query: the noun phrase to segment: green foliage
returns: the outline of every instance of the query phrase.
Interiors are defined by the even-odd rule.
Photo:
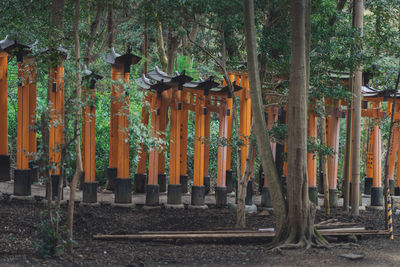
[[[36,238],[35,246],[37,250],[38,255],[43,258],[47,258],[60,255],[64,253],[67,243],[66,237],[67,229],[63,227],[57,231],[57,220],[58,214],[50,219],[49,218],[48,214],[44,213],[43,212],[40,223],[38,227],[38,232]]]

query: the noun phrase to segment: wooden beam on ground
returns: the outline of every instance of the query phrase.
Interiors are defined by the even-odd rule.
[[[275,236],[275,232],[264,232],[252,231],[246,232],[220,232],[216,231],[204,233],[206,232],[176,233],[147,233],[137,234],[115,235],[107,235],[101,234],[93,235],[93,239],[100,240],[136,240],[140,241],[151,240],[179,239],[238,239],[242,238],[261,239],[270,239]],[[389,232],[385,230],[361,230],[358,228],[353,229],[351,228],[347,228],[345,229],[327,229],[319,230],[319,233],[324,236],[337,236],[360,235],[385,235]]]

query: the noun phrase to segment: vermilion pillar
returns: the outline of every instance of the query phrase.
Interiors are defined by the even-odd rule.
[[[165,170],[165,147],[164,145],[162,151],[159,152],[158,169],[158,177],[159,191],[162,192],[166,192],[167,180],[167,178]],[[168,105],[165,101],[161,101],[160,106],[160,128],[159,128],[161,133],[160,138],[164,141],[166,140],[166,136],[165,133],[167,128],[168,112]],[[162,96],[165,100],[169,95],[171,90],[167,91],[162,92]]]
[[[204,155],[204,176],[205,194],[208,194],[210,190],[210,184],[209,167],[210,145],[209,147],[210,133],[211,113],[212,112],[207,112],[206,116],[205,117],[205,126]],[[207,96],[205,98],[205,102],[206,106],[210,104],[210,98],[211,97]]]
[[[187,141],[188,135],[188,111],[185,107],[181,112],[181,121],[180,128],[181,126],[180,147],[180,182],[182,189],[182,193],[187,193],[188,191],[188,186],[187,163],[187,151],[188,139]],[[182,90],[181,94],[182,104],[184,108],[184,103],[188,103],[188,93]]]
[[[369,138],[368,143],[368,156],[366,170],[366,175],[364,185],[364,193],[368,195],[372,194],[371,193],[371,190],[374,173],[373,171],[374,167],[374,152],[373,154],[374,149],[374,145],[373,130],[369,132],[369,136],[367,137]]]
[[[38,178],[39,170],[36,162],[37,144],[37,135],[36,126],[37,118],[36,114],[37,102],[37,81],[36,83],[37,67],[35,62],[31,62],[29,68],[29,131],[29,167],[31,171],[30,176],[31,182],[37,182]]]
[[[382,169],[381,166],[381,131],[378,124],[373,125],[373,153],[374,157],[373,164],[373,178],[371,190],[371,206],[383,206],[383,190],[381,182]],[[381,104],[377,102],[373,102],[373,107],[378,113],[380,110]]]
[[[395,194],[396,196],[400,196],[400,149],[398,149],[397,152],[398,153],[397,158],[397,172],[396,174],[397,178],[395,188]],[[400,146],[400,143],[398,139],[398,146]]]
[[[334,155],[328,156],[327,161],[328,173],[329,191],[330,197],[329,195],[329,200],[331,207],[337,207],[337,183],[338,161],[339,144],[340,122],[339,109],[341,104],[336,101],[332,101],[328,100],[327,103],[328,104],[327,109],[329,113],[329,117],[327,119],[327,145],[333,149]]]
[[[194,159],[194,176],[193,180],[192,193],[191,204],[194,206],[200,206],[204,205],[205,194],[204,177],[204,158],[205,146],[204,142],[205,132],[205,126],[206,116],[208,111],[205,105],[204,92],[200,92],[196,95],[195,118],[195,136]]]
[[[315,153],[311,152],[307,153],[307,164],[308,180],[309,196],[310,200],[314,202],[317,206],[318,205],[318,201],[317,178],[317,162]],[[308,124],[307,131],[308,137],[314,139],[314,141],[317,137],[317,117],[315,113],[309,110],[308,115]]]
[[[149,164],[148,183],[146,187],[146,205],[150,206],[159,204],[159,186],[158,181],[159,153],[155,148],[151,148],[149,152]],[[151,98],[151,137],[154,138],[160,137],[158,133],[160,128],[161,112],[160,113],[161,101],[161,96],[152,93]]]
[[[122,82],[124,75],[123,65],[117,65],[113,64],[111,67],[111,77],[112,81],[111,88],[111,96],[110,119],[110,133],[109,156],[109,166],[107,170],[108,185],[108,189],[113,190],[115,189],[115,178],[117,177],[118,157],[118,112],[120,109],[121,104],[119,100],[119,86],[115,83]]]
[[[14,178],[14,195],[23,196],[29,196],[31,193],[31,185],[29,163],[29,156],[28,156],[30,149],[29,143],[30,131],[30,117],[29,119],[30,111],[30,87],[29,83],[30,69],[29,65],[34,60],[32,59],[17,55],[18,67],[18,77],[19,81],[18,86],[18,101],[17,124],[17,137],[16,160],[16,166]]]
[[[96,108],[95,103],[96,99],[95,80],[91,80],[90,85],[85,91],[85,100],[86,104],[83,109],[82,137],[82,148],[83,169],[84,173],[83,194],[83,203],[97,203],[97,183],[95,177],[95,173],[96,169],[95,162],[96,155],[95,150],[95,141],[96,131],[95,127],[96,121]]]
[[[120,108],[117,115],[118,121],[118,126],[117,131],[118,135],[117,142],[118,147],[117,149],[118,153],[117,172],[117,178],[122,179],[129,179],[129,134],[128,130],[129,124],[128,125],[129,105],[129,99],[128,92],[121,88],[123,90],[119,90],[117,94],[117,98],[120,102]],[[129,73],[124,73],[124,83],[129,85]]]
[[[248,75],[244,73],[241,77],[241,84],[243,88],[241,92],[240,105],[240,132],[241,138],[244,144],[241,148],[241,175],[243,176],[245,170],[245,166],[247,154],[249,147],[249,143],[251,123],[251,101],[249,91],[250,90],[249,85]],[[253,180],[251,175],[248,180],[246,196],[246,205],[252,205],[253,203],[252,199],[253,193]]]
[[[231,193],[233,190],[233,173],[231,165],[231,157],[232,159],[231,152],[231,146],[228,145],[227,149],[226,168],[226,177],[227,193]],[[232,112],[233,102],[232,95],[228,94],[228,97],[226,101],[227,115],[227,138],[229,144],[231,137],[232,139]],[[229,78],[232,82],[234,78],[233,74],[229,74]],[[226,85],[226,81],[224,81],[224,85]]]
[[[129,133],[128,129],[129,125],[128,121],[129,109],[129,92],[122,86],[118,86],[115,91],[115,95],[117,102],[116,124],[117,130],[116,129],[117,137],[116,143],[117,147],[116,150],[117,154],[115,155],[117,159],[117,176],[115,179],[115,203],[122,204],[129,204],[132,202],[131,191],[131,183],[129,165]],[[121,82],[125,84],[129,84],[129,69],[127,70],[124,65],[123,74]]]
[[[217,207],[221,207],[226,206],[227,202],[227,198],[226,175],[226,166],[227,150],[227,146],[221,145],[218,147],[217,178],[217,185],[215,189],[215,193],[216,203]],[[219,138],[224,139],[228,138],[227,137],[228,125],[226,103],[221,103],[219,109]]]
[[[180,182],[181,166],[181,158],[180,160],[181,152],[181,128],[182,112],[183,106],[181,100],[181,95],[182,91],[176,88],[174,88],[171,93],[172,99],[171,97],[172,102],[170,108],[171,108],[170,125],[170,157],[169,178],[168,193],[167,200],[168,204],[179,205],[182,203],[181,197],[182,191]]]
[[[8,59],[8,53],[4,52],[0,52],[0,181],[10,181],[10,156],[8,153],[8,83],[7,79]]]
[[[58,192],[58,186],[60,177],[61,163],[61,154],[62,148],[64,144],[64,68],[62,64],[59,64],[58,66],[50,68],[50,79],[49,100],[50,116],[49,143],[49,159],[51,168],[50,172],[52,181],[52,189],[53,199],[57,198]]]
[[[140,147],[139,154],[138,152],[139,158],[137,168],[134,179],[135,191],[137,193],[145,193],[145,188],[147,177],[146,171],[147,155],[147,148],[142,144]],[[148,108],[146,108],[146,102],[151,102],[152,98],[148,96],[144,96],[143,99],[143,105],[141,111],[141,122],[144,127],[148,127],[147,126],[149,122],[149,115]],[[153,106],[150,107],[153,108]]]

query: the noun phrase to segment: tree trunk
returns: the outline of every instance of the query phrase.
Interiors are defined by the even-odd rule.
[[[157,27],[155,37],[156,37],[156,41],[157,49],[161,65],[163,71],[167,71],[168,65],[168,59],[165,51],[163,34],[162,30],[162,26],[161,22],[157,22]]]
[[[176,32],[170,31],[168,33],[167,59],[168,57],[167,72],[169,75],[173,74],[175,65],[175,61],[177,57],[177,51],[179,44],[179,39]]]
[[[74,126],[75,140],[76,164],[76,169],[72,181],[70,185],[70,195],[68,205],[67,221],[68,235],[68,239],[67,248],[69,253],[72,253],[73,246],[73,242],[71,242],[73,237],[73,228],[74,208],[76,187],[79,179],[81,177],[83,169],[82,167],[81,150],[81,144],[80,127],[81,115],[82,111],[80,107],[76,114],[75,122]],[[81,89],[82,87],[80,67],[80,52],[79,29],[79,22],[80,4],[80,0],[76,0],[74,23],[73,33],[74,31],[75,49],[76,77],[76,97],[77,103],[81,103]]]
[[[244,165],[245,170],[242,176],[238,175],[238,185],[237,200],[236,223],[236,228],[245,228],[246,226],[245,206],[245,202],[247,187],[247,183],[252,172],[252,168],[254,163],[254,156],[255,148],[253,144],[249,140],[249,148],[247,152],[245,166]],[[253,118],[251,126],[250,134],[249,139],[253,135],[254,129],[254,118]]]
[[[353,118],[353,124],[352,163],[352,191],[351,201],[352,207],[351,214],[354,218],[354,216],[359,216],[359,198],[360,176],[360,148],[361,126],[361,105],[362,97],[361,93],[362,79],[362,65],[358,65],[355,69],[354,84],[353,105],[354,109]],[[361,38],[363,34],[363,15],[364,11],[363,6],[363,0],[354,0],[354,10],[355,14],[354,19],[354,26],[359,29],[360,34]]]
[[[321,169],[323,177],[323,183],[324,199],[325,211],[326,215],[330,216],[330,209],[329,188],[328,174],[327,161],[327,155],[323,154],[320,155],[321,159]],[[324,96],[321,100],[322,104],[321,119],[320,117],[321,125],[320,129],[321,131],[321,142],[322,146],[327,146],[326,126],[325,105],[325,100]]]
[[[346,131],[345,152],[344,156],[343,185],[343,210],[346,212],[350,211],[349,210],[350,196],[350,171],[351,157],[352,129],[352,103],[349,103],[347,108]],[[351,89],[352,87],[352,81],[351,83]]]
[[[63,37],[64,21],[64,11],[63,13],[64,5],[64,0],[53,0],[52,2],[52,6],[50,16],[51,25],[54,27],[50,32],[49,39],[53,41],[52,46],[57,46],[61,41]]]
[[[287,175],[288,218],[288,238],[285,243],[297,243],[301,246],[310,244],[313,233],[314,217],[314,213],[309,200],[307,182],[307,87],[306,48],[306,31],[305,27],[306,21],[306,0],[291,0],[291,38],[292,40],[289,97],[288,110],[288,130]]]
[[[287,212],[287,205],[283,193],[280,180],[276,169],[270,145],[270,139],[268,133],[264,115],[264,109],[262,101],[261,85],[257,57],[254,11],[254,0],[244,0],[244,15],[245,35],[247,54],[247,59],[250,88],[250,93],[252,104],[252,112],[254,120],[254,133],[256,137],[258,151],[265,174],[265,179],[268,179],[269,186],[272,200],[272,204],[274,209],[275,227],[278,238],[286,234]]]
[[[97,8],[96,15],[93,21],[90,25],[89,39],[86,47],[84,59],[85,64],[88,65],[91,63],[92,59],[92,52],[95,42],[95,41],[99,34],[100,24],[100,19],[102,15],[104,10],[104,6],[101,1],[97,1]]]
[[[113,0],[112,0],[108,2],[107,20],[107,34],[108,32],[107,41],[107,45],[110,49],[114,43],[114,29],[113,10]]]

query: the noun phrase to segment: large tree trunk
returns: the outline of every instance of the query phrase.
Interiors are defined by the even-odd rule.
[[[275,165],[270,145],[270,139],[268,135],[267,127],[265,122],[264,111],[262,100],[261,85],[257,57],[254,11],[254,4],[253,0],[244,0],[244,18],[246,43],[248,63],[248,68],[250,88],[250,93],[252,104],[252,110],[254,122],[254,132],[257,142],[257,147],[265,175],[269,185],[272,200],[272,204],[274,209],[275,227],[278,237],[283,236],[286,231],[287,213],[287,206],[284,198],[280,180]]]
[[[74,126],[75,147],[76,159],[76,169],[72,181],[70,185],[70,194],[68,206],[67,220],[68,236],[68,245],[67,243],[68,252],[72,254],[73,244],[71,241],[73,237],[73,228],[74,208],[76,187],[79,179],[81,177],[83,170],[82,166],[81,149],[81,141],[80,128],[81,114],[82,112],[80,107],[76,114]],[[81,89],[82,87],[80,67],[80,51],[79,30],[79,26],[80,0],[76,0],[74,23],[73,29],[75,44],[75,53],[76,75],[76,99],[77,103],[81,103]]]
[[[362,65],[358,65],[355,69],[354,84],[353,105],[354,109],[353,118],[353,124],[352,163],[352,183],[351,202],[352,206],[351,215],[354,216],[359,216],[359,197],[360,175],[360,148],[361,126],[361,105],[362,97],[361,93],[362,79]],[[355,26],[360,31],[360,38],[363,34],[363,15],[364,11],[363,6],[363,0],[354,0],[354,10],[355,14],[354,18]]]
[[[307,182],[307,83],[306,51],[306,20],[307,0],[291,0],[291,36],[292,42],[291,51],[290,85],[289,92],[288,115],[288,135],[287,180],[288,214],[288,237],[285,243],[297,243],[301,246],[310,244],[314,229],[314,219],[315,209],[309,200]]]

